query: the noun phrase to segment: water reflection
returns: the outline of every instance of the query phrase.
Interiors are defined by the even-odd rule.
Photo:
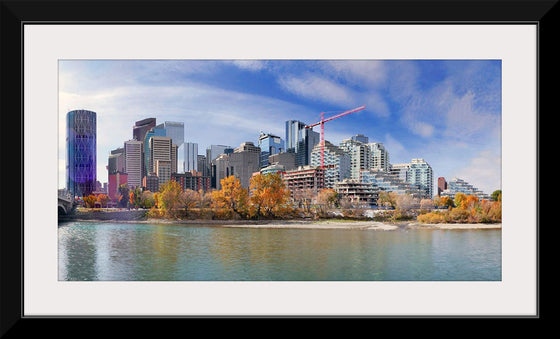
[[[238,281],[249,280],[264,281],[339,281],[382,280],[386,281],[445,280],[501,280],[501,231],[477,231],[407,230],[387,231],[231,228],[200,226],[96,223],[72,223],[59,227],[59,280],[137,280]]]

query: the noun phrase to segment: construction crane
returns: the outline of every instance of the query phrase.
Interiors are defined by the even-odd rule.
[[[307,129],[312,128],[315,126],[320,125],[321,127],[320,137],[321,153],[321,169],[325,169],[324,162],[324,148],[325,144],[324,133],[324,125],[325,123],[349,114],[357,112],[362,110],[365,109],[365,105],[361,106],[341,113],[329,118],[325,119],[324,118],[324,112],[321,112],[321,120],[318,122],[310,125],[306,125],[305,128]]]

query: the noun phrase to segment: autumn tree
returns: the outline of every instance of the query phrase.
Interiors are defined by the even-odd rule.
[[[396,207],[397,201],[397,194],[393,192],[384,191],[380,191],[378,196],[377,203],[378,206],[391,207]]]
[[[416,200],[409,194],[397,194],[396,199],[396,209],[403,211],[407,211],[411,209],[416,204]]]
[[[434,208],[435,206],[435,204],[433,200],[431,199],[421,199],[420,202],[420,208],[424,210],[430,210]]]
[[[251,214],[259,218],[262,216],[267,217],[278,217],[282,209],[285,208],[289,200],[289,193],[279,173],[269,173],[267,174],[260,174],[253,176],[250,180],[250,187],[249,189],[251,193],[250,199],[251,205]]]
[[[220,180],[221,188],[220,190],[216,190],[212,192],[212,196],[215,207],[224,209],[237,215],[242,218],[246,217],[248,213],[249,201],[247,189],[243,188],[239,180],[234,176],[229,176]]]
[[[336,204],[338,204],[338,199],[339,199],[338,195],[334,189],[329,189],[325,188],[320,191],[317,196],[317,204],[319,208],[319,212],[322,214],[326,213],[327,210],[331,208],[335,207]]]
[[[203,208],[207,208],[211,206],[212,200],[211,193],[209,192],[204,192],[201,188],[198,192],[198,198],[197,207],[202,209]]]
[[[153,207],[157,209],[161,208],[162,203],[161,202],[161,193],[159,192],[154,192],[152,196],[154,203]]]
[[[149,209],[153,207],[155,204],[154,198],[153,195],[154,195],[151,191],[147,190],[147,191],[142,192],[140,200],[140,206],[143,208]]]
[[[476,208],[479,202],[479,198],[477,196],[473,195],[467,195],[466,199],[462,201],[462,208],[465,209],[471,209]]]
[[[134,206],[136,200],[134,191],[130,191],[129,194],[129,207],[134,207]]]
[[[442,206],[453,207],[454,202],[453,201],[450,197],[444,196],[443,197],[439,197],[439,198],[435,200],[436,206]]]
[[[491,195],[493,201],[496,201],[501,202],[502,195],[502,191],[500,190],[495,190]]]
[[[311,212],[311,208],[313,204],[317,198],[317,193],[314,189],[310,188],[305,188],[303,189],[297,189],[293,191],[293,201],[299,208],[303,208],[305,213],[308,214]]]
[[[83,198],[83,202],[84,200],[85,207],[92,208],[95,206],[96,198],[94,195],[90,194],[91,195],[85,196]]]
[[[454,205],[457,207],[461,208],[463,204],[463,203],[466,199],[466,195],[464,193],[458,192],[460,193],[456,193],[454,199]]]
[[[103,194],[98,194],[96,201],[100,203],[101,207],[107,207],[107,203],[108,203],[110,199],[107,195]]]
[[[162,209],[163,214],[167,217],[177,217],[179,210],[183,207],[182,196],[182,191],[181,186],[177,182],[173,180],[169,180],[164,184],[160,186],[159,204],[160,204],[159,208]]]
[[[190,209],[195,208],[199,202],[200,200],[199,192],[190,189],[186,189],[186,190],[182,192],[180,196],[180,200],[182,204],[185,211],[185,215],[188,215]]]
[[[119,185],[118,189],[119,195],[117,203],[118,207],[122,207],[124,208],[128,207],[129,199],[129,189],[127,183]]]

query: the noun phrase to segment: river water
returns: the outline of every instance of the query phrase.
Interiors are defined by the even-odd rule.
[[[233,228],[216,226],[96,222],[69,222],[58,224],[58,280],[81,281],[85,280],[116,281],[501,281],[501,230],[425,230],[401,228],[393,231],[330,229],[289,229]]]

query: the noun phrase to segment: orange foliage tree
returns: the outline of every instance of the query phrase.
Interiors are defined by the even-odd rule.
[[[261,216],[268,217],[279,217],[287,206],[289,200],[290,194],[279,173],[269,173],[267,174],[259,174],[251,178],[250,183],[250,191],[251,195],[250,199],[251,205],[251,215],[260,218]]]
[[[90,194],[89,196],[84,196],[83,199],[85,206],[89,208],[93,208],[97,199],[96,198],[95,196]]]
[[[100,203],[101,207],[107,207],[107,203],[108,203],[110,199],[107,195],[103,194],[98,194],[96,201]]]

